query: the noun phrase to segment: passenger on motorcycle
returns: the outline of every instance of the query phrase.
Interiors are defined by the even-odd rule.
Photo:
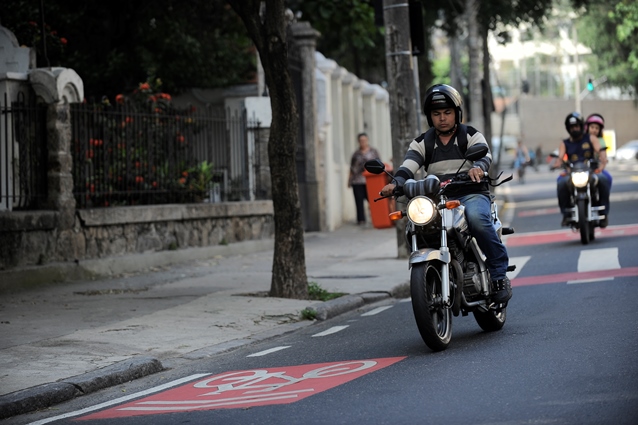
[[[594,113],[589,115],[585,122],[586,127],[586,132],[591,135],[598,137],[601,146],[598,159],[600,163],[600,168],[602,168],[602,173],[607,178],[606,183],[608,184],[607,193],[610,194],[613,181],[613,178],[606,168],[607,163],[608,163],[607,148],[606,144],[603,138],[604,120],[603,116],[597,113]],[[602,203],[605,207],[605,219],[600,222],[600,227],[606,227],[608,223],[608,218],[607,218],[610,209],[609,196],[607,198],[607,203]],[[601,181],[602,185],[605,181]]]
[[[427,173],[435,175],[443,182],[454,176],[464,160],[464,154],[468,147],[479,144],[487,145],[484,136],[473,127],[462,125],[462,98],[458,91],[451,86],[439,84],[429,88],[426,93],[423,111],[427,118],[430,129],[412,141],[404,158],[404,162],[395,174],[394,179],[398,186],[403,186],[406,180],[413,179],[416,172],[422,167]],[[449,199],[458,199],[465,207],[465,214],[472,235],[487,258],[486,263],[492,280],[493,302],[504,303],[512,297],[511,284],[506,275],[509,260],[506,248],[500,240],[492,224],[489,187],[484,181],[482,184],[464,186]],[[489,150],[487,155],[471,164],[466,162],[461,171],[467,172],[472,181],[479,183],[489,170],[492,159]],[[391,182],[380,191],[381,196],[391,196],[396,185]],[[426,146],[426,142],[430,142],[432,146]]]
[[[565,118],[565,127],[570,136],[560,142],[558,155],[550,166],[553,168],[559,167],[564,156],[571,163],[588,160],[594,160],[596,155],[600,154],[601,148],[599,140],[597,136],[588,134],[584,132],[584,122],[582,116],[577,112],[572,112]],[[561,222],[561,226],[569,226],[571,217],[568,209],[572,207],[571,202],[571,181],[567,175],[560,175],[557,181],[557,194],[559,206],[563,217]],[[599,182],[598,187],[599,197],[601,204],[605,206],[605,219],[599,223],[600,227],[606,227],[608,222],[607,217],[609,202],[609,183],[607,177],[601,172],[604,167],[600,161],[595,171],[598,175]]]

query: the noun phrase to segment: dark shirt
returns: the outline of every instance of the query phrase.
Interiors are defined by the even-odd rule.
[[[572,163],[579,162],[583,162],[586,160],[590,160],[594,158],[594,148],[591,142],[590,135],[588,134],[583,134],[582,138],[577,141],[573,141],[570,139],[564,139],[563,142],[565,146],[567,157],[567,161]]]

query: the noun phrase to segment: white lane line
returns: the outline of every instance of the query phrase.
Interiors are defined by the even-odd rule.
[[[605,281],[609,281],[614,280],[614,277],[604,278],[605,277],[601,278],[583,279],[579,280],[567,281],[567,284],[577,284],[595,282]]]
[[[390,306],[384,306],[376,308],[365,313],[361,314],[361,316],[372,316],[382,312],[388,309],[392,308],[391,304]]]
[[[322,332],[321,332],[311,336],[313,337],[320,337],[332,334],[340,331],[347,328],[348,326],[349,325],[346,325],[342,326],[338,326],[332,327]]]
[[[142,391],[89,407],[76,411],[57,416],[44,419],[30,423],[29,425],[41,425],[62,419],[86,414],[96,410],[98,410],[133,399],[161,391],[205,376],[210,376],[210,373],[205,373],[203,374],[195,374],[158,386]]]
[[[278,351],[285,349],[290,348],[290,346],[279,346],[277,347],[276,347],[259,352],[248,355],[247,357],[257,357],[262,356]]]
[[[514,279],[520,272],[527,262],[531,257],[532,256],[522,256],[520,257],[513,257],[509,259],[509,265],[515,265],[516,269],[512,272],[508,272],[507,274],[509,279]]]
[[[581,250],[578,262],[578,272],[583,272],[603,270],[620,269],[621,267],[618,258],[618,247],[614,248],[607,248],[599,249]]]
[[[405,298],[398,301],[401,303],[411,302],[411,298]]]

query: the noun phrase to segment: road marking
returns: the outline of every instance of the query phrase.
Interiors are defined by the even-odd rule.
[[[234,408],[245,409],[250,407],[292,403],[343,384],[401,361],[407,357],[384,358],[346,361],[248,370],[230,371],[214,375],[208,374],[193,382],[117,406],[78,418],[81,421],[161,414],[172,412],[199,411]]]
[[[517,215],[519,217],[528,217],[544,215],[550,215],[557,214],[561,211],[560,210],[557,206],[556,208],[549,208],[533,210],[526,210],[518,212]]]
[[[195,374],[177,380],[142,391],[122,397],[93,406],[88,407],[77,411],[71,412],[61,415],[40,420],[33,422],[27,425],[41,425],[62,419],[83,415],[98,410],[133,399],[151,394],[168,389],[172,387],[192,381],[209,375],[210,374]]]
[[[618,247],[614,248],[593,249],[585,250],[581,250],[578,262],[578,266],[577,270],[580,272],[585,272],[598,270],[621,269],[618,258]]]
[[[392,308],[391,304],[390,306],[384,306],[376,308],[365,313],[361,314],[361,316],[372,316],[382,312],[388,309]]]
[[[507,273],[510,280],[515,278],[520,272],[527,262],[531,257],[532,256],[522,256],[520,257],[515,257],[509,258],[509,265],[515,265],[516,267],[517,268],[513,271]]]
[[[526,246],[552,243],[580,241],[580,234],[569,229],[555,231],[535,232],[507,235],[503,237],[503,241],[507,247]],[[631,225],[626,225],[610,226],[604,229],[596,228],[595,231],[596,237],[629,236],[633,236],[638,235],[638,225],[633,224]]]
[[[313,337],[320,337],[332,334],[340,331],[348,327],[350,325],[344,325],[342,326],[335,326],[328,329],[322,332],[321,332],[311,336]]]
[[[604,270],[600,270],[585,272],[574,272],[549,275],[533,276],[516,278],[511,281],[512,286],[525,286],[543,284],[559,283],[580,281],[590,279],[601,279],[605,280],[616,277],[633,277],[638,276],[638,267],[629,267],[627,268]]]
[[[589,283],[594,282],[609,281],[614,280],[614,276],[609,278],[603,278],[585,279],[569,281],[565,282],[568,284],[574,284]]]
[[[290,348],[290,346],[278,346],[280,347],[276,347],[259,352],[248,355],[247,357],[257,357],[266,355],[275,352],[285,349]]]

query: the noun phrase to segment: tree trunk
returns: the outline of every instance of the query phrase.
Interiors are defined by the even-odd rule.
[[[396,171],[400,166],[411,141],[416,137],[417,121],[415,99],[415,87],[414,76],[411,61],[410,24],[408,3],[404,0],[384,0],[385,43],[386,49],[386,61],[390,110],[392,142],[393,166]],[[405,242],[404,230],[405,226],[404,220],[397,221],[398,258],[407,258],[409,252]]]
[[[229,4],[241,18],[259,52],[270,97],[272,117],[268,147],[268,155],[270,164],[275,227],[275,241],[270,296],[287,298],[308,299],[308,289],[305,260],[304,236],[295,160],[298,132],[298,115],[296,101],[288,68],[287,21],[285,15],[284,0],[270,0],[266,2],[265,10],[261,10],[261,0],[228,0]]]
[[[469,64],[469,119],[470,123],[480,131],[483,131],[483,123],[481,78],[481,74],[480,70],[481,66],[480,59],[481,50],[478,23],[477,19],[480,0],[466,0],[466,14],[468,34]]]
[[[488,40],[487,40],[489,31],[487,27],[483,27],[480,32],[481,36],[483,51],[483,70],[482,99],[483,121],[484,123],[482,132],[491,150],[492,148],[491,140],[492,136],[492,128],[491,117],[493,110],[493,102],[490,79],[490,58]]]

